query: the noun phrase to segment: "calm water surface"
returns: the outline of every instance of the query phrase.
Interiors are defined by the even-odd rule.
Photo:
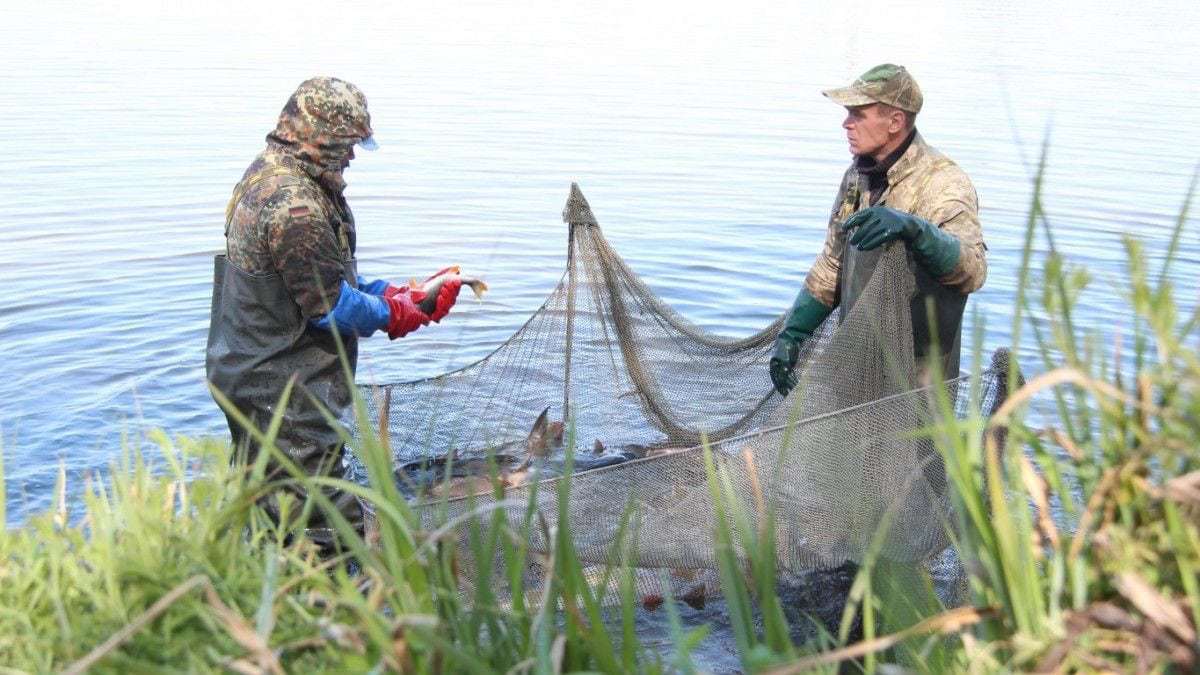
[[[992,266],[986,289],[972,297],[989,348],[1009,343],[1016,270],[1038,148],[1048,129],[1051,141],[1046,200],[1058,248],[1091,270],[1096,281],[1084,298],[1080,322],[1108,337],[1129,326],[1120,297],[1124,234],[1137,234],[1160,259],[1196,162],[1200,5],[1193,2],[1141,3],[720,3],[519,3],[520,10],[483,3],[376,2],[333,11],[330,3],[213,3],[150,3],[114,9],[91,3],[45,2],[5,11],[0,27],[0,205],[0,418],[11,524],[44,507],[60,460],[73,481],[115,458],[123,435],[155,426],[190,436],[224,433],[224,422],[204,387],[203,352],[208,320],[212,254],[221,248],[225,200],[294,86],[312,74],[334,74],[359,84],[368,95],[381,151],[362,154],[347,173],[349,198],[360,224],[360,270],[402,281],[456,262],[494,288],[483,305],[466,303],[444,324],[396,343],[377,337],[363,344],[360,380],[385,381],[430,375],[470,363],[506,339],[553,288],[564,265],[566,230],[559,217],[570,180],[580,182],[611,242],[658,293],[690,319],[710,330],[747,335],[786,308],[822,242],[826,215],[848,156],[839,126],[843,112],[818,94],[881,61],[903,62],[919,78],[927,99],[918,127],[974,177]],[[1194,305],[1200,252],[1193,227],[1186,232],[1175,273],[1183,302]],[[1042,368],[1026,351],[1025,370]]]

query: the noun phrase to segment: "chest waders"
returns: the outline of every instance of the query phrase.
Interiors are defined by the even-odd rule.
[[[913,276],[916,290],[910,301],[915,357],[923,372],[928,370],[928,361],[935,343],[941,356],[942,379],[950,379],[959,376],[961,325],[967,296],[943,285],[914,260],[910,251],[907,255],[908,273]],[[860,251],[847,242],[843,248],[839,289],[841,316],[847,316],[869,281],[886,246],[867,251]],[[875,204],[866,204],[866,185],[860,185],[851,194],[843,207],[841,221],[868,206],[886,205],[890,187],[886,188]],[[930,329],[929,302],[932,302],[934,333]],[[903,242],[893,242],[888,246],[904,246]]]
[[[967,296],[944,286],[917,262],[910,251],[906,251],[906,274],[911,275],[914,291],[909,301],[914,355],[918,371],[912,387],[922,386],[924,378],[930,372],[929,359],[936,343],[941,358],[942,380],[955,378],[959,375],[961,324]],[[841,316],[847,317],[870,280],[882,255],[892,246],[906,246],[901,240],[867,251],[860,251],[846,241],[843,251],[839,284]],[[944,464],[931,439],[920,439],[916,455],[928,485],[938,495],[943,495],[946,485]],[[865,185],[860,185],[850,195],[843,207],[842,223],[850,215],[868,206],[885,205],[890,186],[884,190],[874,204],[867,204]],[[932,312],[934,331],[930,330],[930,308]],[[902,284],[903,279],[896,279],[891,283]]]
[[[333,333],[310,326],[278,273],[254,274],[244,272],[222,254],[215,256],[211,317],[206,352],[207,379],[259,428],[265,428],[275,413],[281,395],[289,379],[295,378],[295,386],[288,401],[275,445],[310,475],[343,476],[341,438],[309,398],[309,393],[336,416],[351,408],[352,386],[343,370]],[[226,415],[236,450],[245,449],[251,462],[260,448],[234,419]],[[309,535],[322,546],[330,547],[334,536],[317,509],[310,518]],[[361,513],[351,495],[332,491],[327,493],[351,523],[361,524]],[[356,258],[345,248],[343,278],[352,286],[356,285]],[[341,337],[352,374],[357,361],[357,336]],[[279,166],[245,180],[246,188],[270,175],[295,175]],[[238,190],[227,212],[227,231],[234,206],[243,192]],[[268,501],[267,510],[276,515]]]

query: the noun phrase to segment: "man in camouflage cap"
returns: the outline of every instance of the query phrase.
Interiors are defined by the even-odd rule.
[[[289,399],[275,444],[310,475],[342,477],[344,451],[341,439],[312,400],[341,417],[352,403],[352,386],[342,368],[338,352],[339,341],[354,371],[358,339],[382,329],[393,340],[445,316],[457,298],[460,282],[453,277],[442,286],[430,315],[415,304],[426,299],[421,291],[379,280],[368,281],[357,273],[355,222],[344,193],[343,171],[354,157],[354,148],[376,149],[365,96],[355,85],[335,78],[317,77],[302,82],[287,101],[266,144],[235,187],[226,212],[226,254],[216,256],[213,302],[205,365],[211,386],[261,429],[269,424],[288,381],[297,385]],[[346,518],[361,530],[363,516],[353,497],[337,490],[328,494]],[[335,544],[333,534],[318,509],[309,521],[309,534],[327,550]],[[252,458],[260,451],[250,434],[231,416],[227,417],[235,444]]]
[[[904,67],[884,63],[868,70],[848,86],[824,91],[824,95],[848,110],[843,123],[853,160],[844,175],[830,217],[824,246],[787,316],[769,364],[771,378],[780,395],[786,395],[795,384],[794,369],[800,344],[811,335],[839,304],[846,316],[870,277],[885,243],[902,240],[911,257],[918,292],[911,305],[914,344],[917,358],[925,366],[935,340],[942,355],[942,372],[948,377],[957,376],[962,315],[967,295],[983,286],[986,275],[985,248],[978,218],[978,198],[969,178],[954,162],[925,142],[914,125],[924,99],[914,77]],[[926,299],[933,299],[935,335],[930,334]]]

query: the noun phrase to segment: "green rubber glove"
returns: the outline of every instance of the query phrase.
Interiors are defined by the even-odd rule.
[[[786,396],[797,382],[793,373],[801,343],[812,335],[817,328],[832,311],[809,293],[808,288],[802,288],[789,311],[782,330],[776,340],[773,354],[769,363],[770,376],[775,388],[782,396]]]
[[[856,213],[845,221],[842,226],[843,233],[857,226],[857,231],[849,238],[849,243],[861,251],[869,251],[888,242],[898,239],[904,240],[917,261],[934,277],[941,277],[951,272],[957,264],[960,256],[960,243],[958,239],[929,222],[914,215],[887,207],[875,206]]]

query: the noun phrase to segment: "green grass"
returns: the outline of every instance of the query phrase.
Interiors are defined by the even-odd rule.
[[[645,654],[631,631],[612,633],[601,617],[600,595],[585,582],[566,527],[558,528],[545,592],[528,604],[520,581],[532,519],[513,525],[497,511],[470,519],[471,549],[464,553],[416,527],[416,516],[399,497],[390,497],[391,479],[362,486],[341,485],[374,501],[379,517],[379,543],[370,547],[349,528],[342,532],[348,555],[323,561],[292,516],[304,506],[276,490],[284,483],[329,484],[333,481],[297,475],[274,483],[263,482],[264,462],[231,465],[228,445],[156,436],[168,471],[155,476],[136,453],[128,453],[110,470],[108,484],[89,480],[79,522],[67,526],[56,508],[0,535],[0,665],[4,672],[46,672],[94,667],[92,672],[384,672],[504,672],[514,667],[531,672],[655,669],[656,658]],[[475,556],[474,566],[485,579],[508,575],[512,586],[502,592],[489,584],[463,585],[458,555]],[[265,493],[276,494],[285,525],[275,525],[258,504]],[[360,450],[376,469],[384,465],[371,441]],[[351,554],[362,568],[358,576],[347,575],[345,562]],[[507,570],[490,570],[499,548]],[[569,482],[560,483],[564,505],[569,498]],[[199,477],[185,481],[185,467]]]
[[[960,665],[983,669],[1109,669],[1120,671],[1174,667],[1182,671],[1199,666],[1195,633],[1200,607],[1195,589],[1199,547],[1200,493],[1179,491],[1178,486],[1200,482],[1200,369],[1193,321],[1179,319],[1168,274],[1191,201],[1189,192],[1172,238],[1171,250],[1153,282],[1141,246],[1133,239],[1126,240],[1129,287],[1110,298],[1112,305],[1134,315],[1132,323],[1135,372],[1123,372],[1120,351],[1111,357],[1094,336],[1082,334],[1071,322],[1079,296],[1090,280],[1085,270],[1067,264],[1053,249],[1044,264],[1040,291],[1042,322],[1031,324],[1046,371],[1015,392],[994,420],[953,420],[944,401],[938,434],[957,502],[956,546],[970,574],[971,601],[976,607],[994,609],[995,617],[981,623],[961,643]],[[1043,428],[1026,422],[1024,411],[1031,400],[1052,395],[1058,415]],[[1028,225],[1028,243],[1037,225],[1045,226],[1038,179]],[[1033,314],[1029,294],[1018,297],[1019,312]],[[1027,245],[1020,274],[1027,279],[1032,257]],[[1064,522],[1055,522],[1049,511],[1052,503],[1060,504]],[[1004,429],[1004,442],[980,431]]]
[[[369,434],[354,447],[369,472],[366,486],[306,476],[275,450],[251,464],[232,462],[227,444],[154,435],[166,469],[152,473],[136,452],[124,452],[102,481],[92,476],[73,523],[57,505],[18,528],[0,532],[0,672],[142,672],[692,672],[692,655],[708,627],[687,629],[671,601],[662,609],[674,644],[660,657],[639,642],[634,619],[641,603],[629,566],[615,566],[593,587],[572,547],[570,523],[550,531],[529,503],[521,519],[483,508],[454,528],[425,528],[394,486],[387,443]],[[1196,329],[1200,314],[1180,312],[1170,278],[1191,201],[1185,201],[1163,265],[1153,271],[1139,242],[1127,240],[1128,287],[1111,299],[1136,317],[1118,345],[1105,345],[1078,329],[1076,303],[1090,276],[1052,251],[1034,276],[1033,238],[1044,227],[1038,178],[1029,216],[1014,315],[1014,354],[1024,334],[1034,339],[1044,371],[1021,387],[1012,373],[1010,400],[996,418],[954,418],[950,400],[937,400],[928,430],[942,453],[954,500],[954,522],[946,523],[968,578],[961,607],[941,607],[925,572],[868,554],[851,589],[840,627],[797,646],[777,589],[773,506],[759,499],[748,507],[707,451],[708,484],[715,509],[717,559],[732,635],[746,672],[835,672],[841,667],[881,673],[891,663],[915,672],[1110,671],[1186,672],[1199,667],[1196,632],[1200,613],[1200,364]],[[379,539],[368,545],[316,489],[335,485],[355,493],[375,507]],[[303,513],[324,508],[347,549],[342,557],[323,561],[302,531]],[[526,588],[523,572],[534,557],[527,544],[535,531],[553,546],[538,562],[545,571],[545,586]],[[1048,421],[1032,423],[1027,405],[1041,399],[1056,411]],[[283,479],[265,479],[268,455],[288,469]],[[273,494],[283,525],[268,518],[260,503]],[[555,484],[563,515],[571,498],[569,480]],[[312,497],[303,504],[278,489],[302,485]],[[256,438],[272,449],[279,418]],[[636,521],[625,518],[619,539],[632,542]],[[355,405],[360,429],[371,428],[362,400]],[[863,641],[847,645],[855,619],[861,620]],[[619,606],[601,607],[609,588],[618,588]],[[0,519],[4,518],[3,458],[0,452]],[[974,348],[976,372],[983,356],[977,331]],[[362,568],[357,576],[345,572],[350,557]]]

